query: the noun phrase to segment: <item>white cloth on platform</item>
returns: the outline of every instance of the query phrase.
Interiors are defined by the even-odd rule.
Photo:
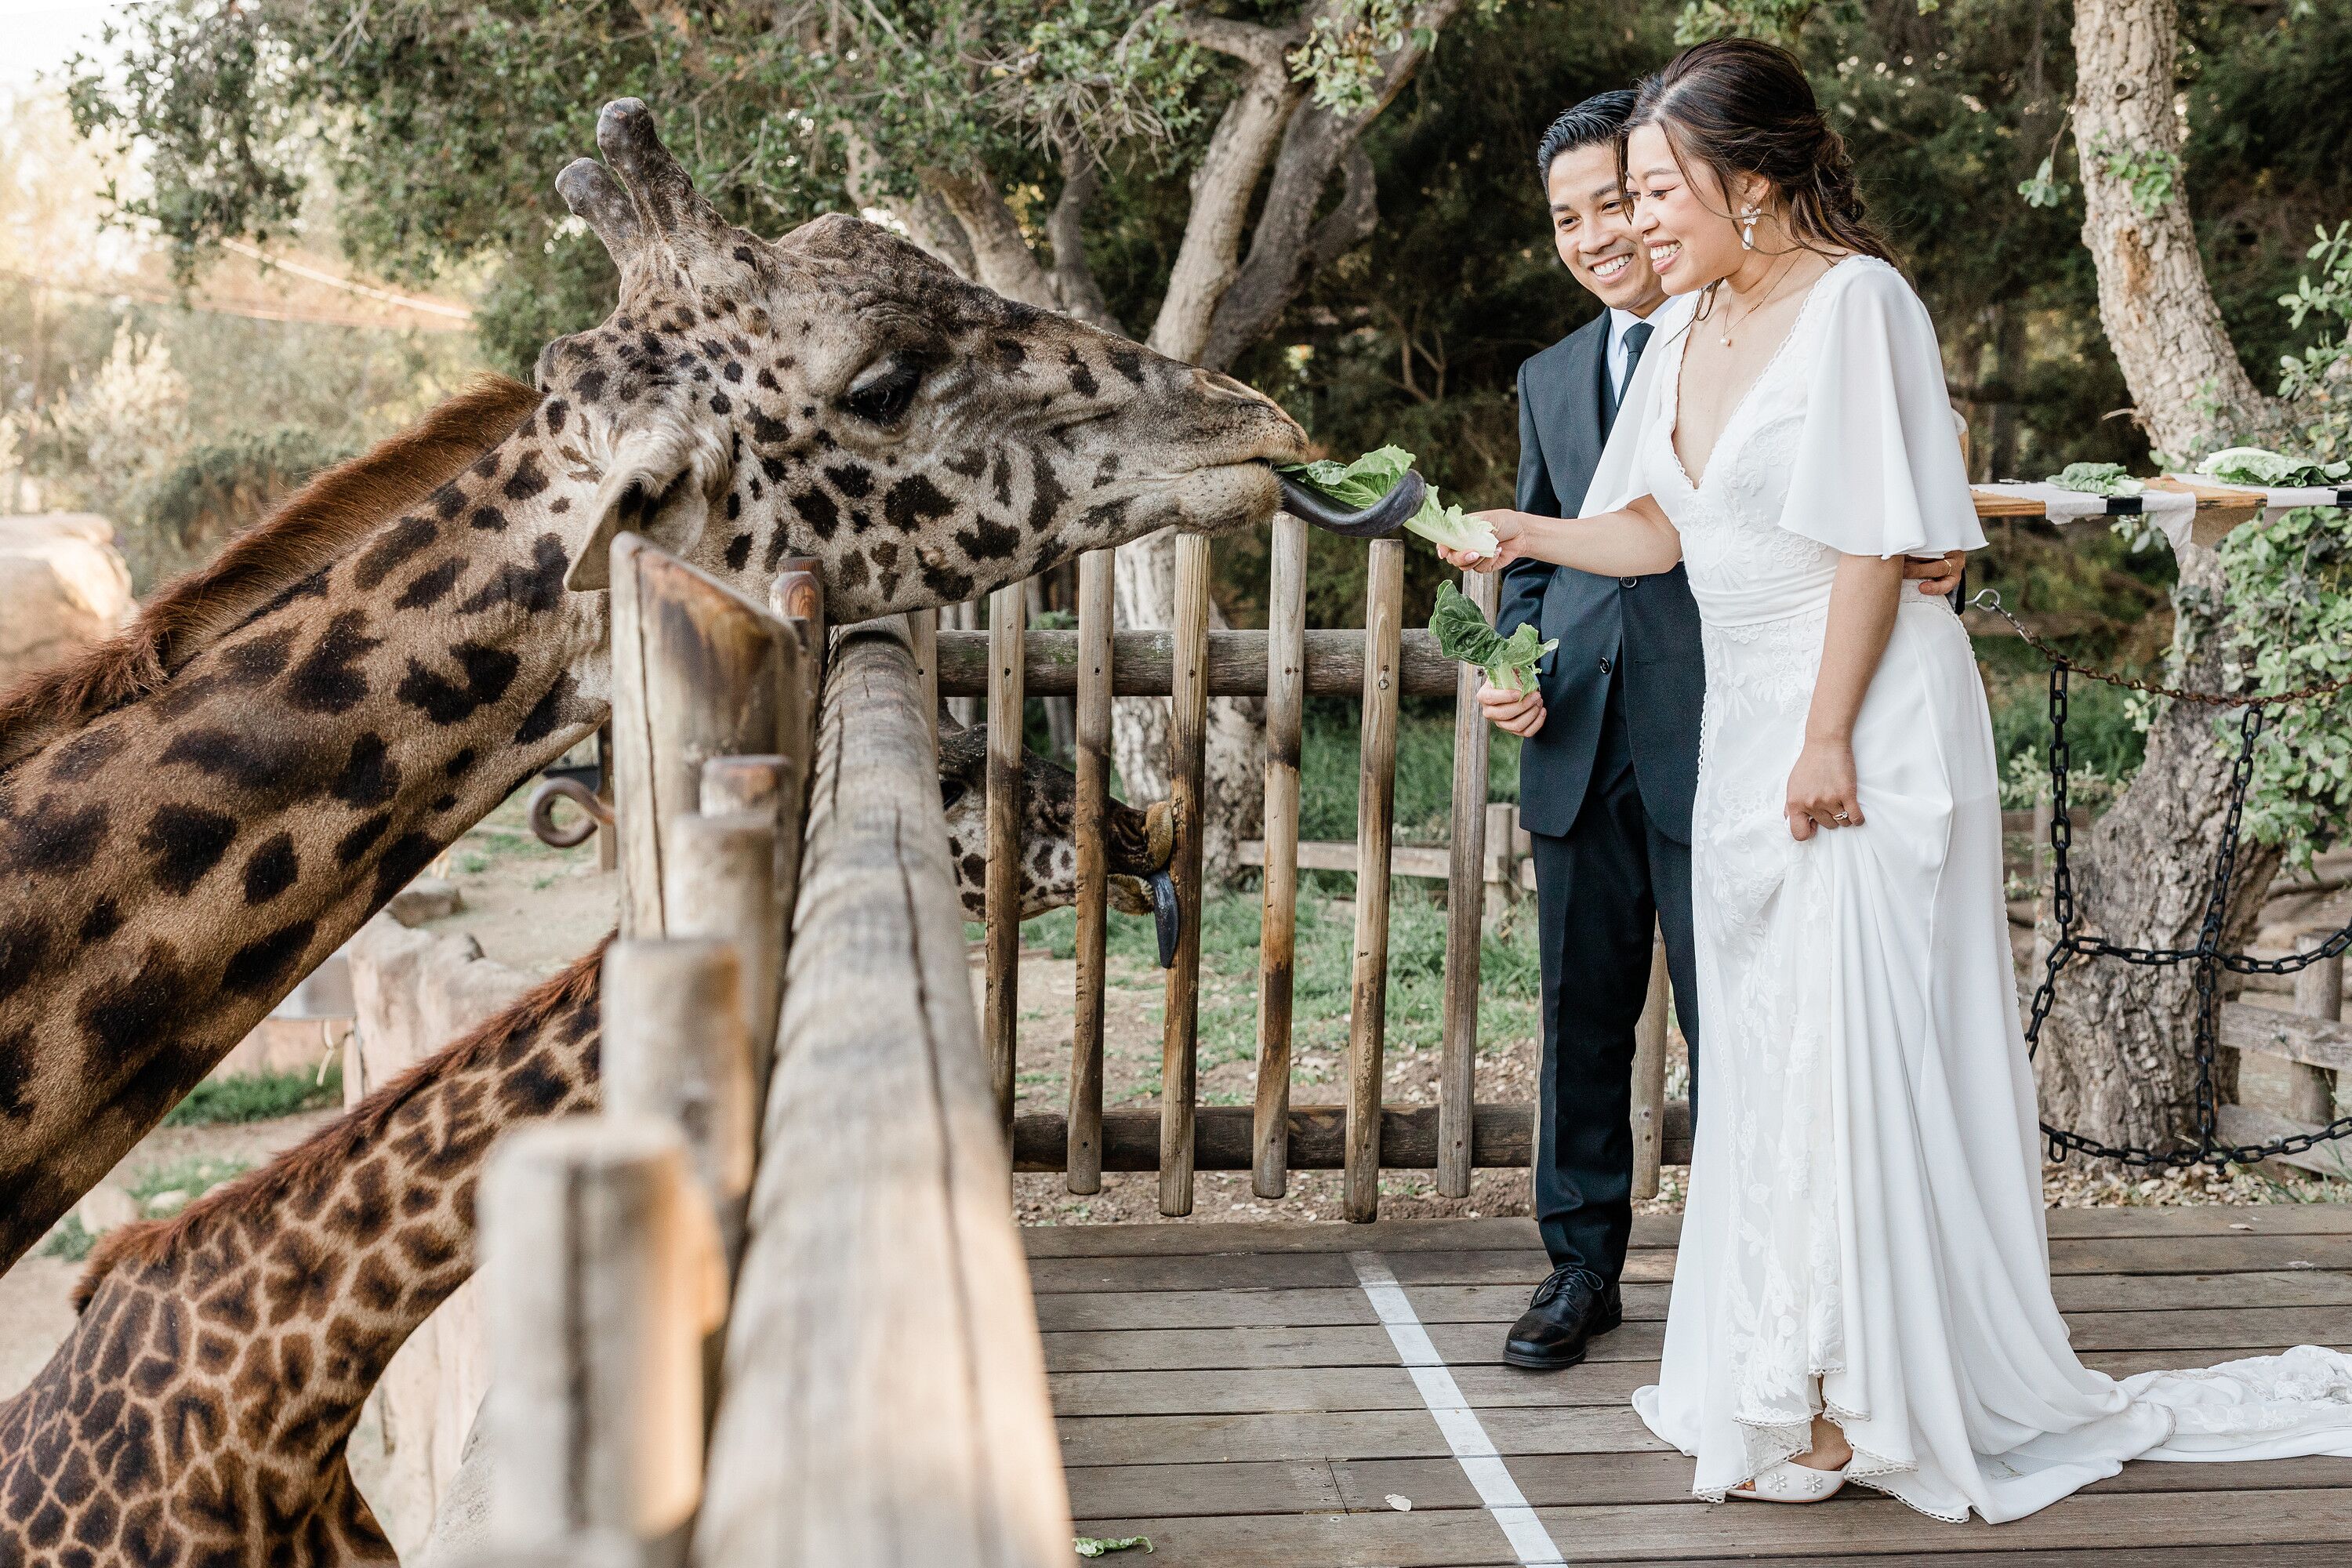
[[[2352,1358],[2317,1348],[2119,1383],[2077,1360],[2051,1293],[2033,1080],[2021,1037],[2002,888],[1996,752],[1969,638],[1946,602],[1907,591],[1853,731],[1864,822],[1794,842],[1780,815],[1787,778],[1800,751],[1840,553],[1886,555],[1980,546],[1930,321],[1902,276],[1875,258],[1838,263],[1805,300],[1784,344],[1730,416],[1696,486],[1672,446],[1684,337],[1651,346],[1660,370],[1643,416],[1621,418],[1618,492],[1590,511],[1650,493],[1676,526],[1704,628],[1706,681],[1693,843],[1699,1009],[1708,1022],[1707,1071],[1659,1381],[1633,1400],[1651,1429],[1696,1459],[1694,1492],[1712,1500],[1810,1444],[1810,1419],[1825,1405],[1856,1449],[1850,1475],[1937,1518],[2014,1520],[2142,1458],[2204,1459],[2352,1453]]]

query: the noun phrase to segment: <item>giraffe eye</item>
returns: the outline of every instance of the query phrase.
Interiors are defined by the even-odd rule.
[[[908,410],[924,375],[921,363],[906,358],[895,358],[880,363],[862,374],[841,397],[842,406],[856,416],[879,426],[895,425]]]

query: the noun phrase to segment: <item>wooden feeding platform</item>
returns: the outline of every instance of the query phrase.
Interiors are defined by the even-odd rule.
[[[1627,1401],[1657,1371],[1677,1221],[1637,1218],[1624,1286],[1626,1324],[1599,1340],[1584,1366],[1534,1374],[1499,1364],[1504,1332],[1548,1268],[1531,1222],[1517,1219],[1389,1221],[1370,1225],[1136,1225],[1030,1229],[1024,1234],[1076,1531],[1089,1537],[1150,1536],[1152,1568],[1405,1568],[1538,1563],[1776,1563],[1841,1568],[1948,1560],[1992,1568],[2091,1568],[2095,1563],[2227,1568],[2337,1561],[2352,1542],[2352,1460],[2320,1458],[2230,1464],[2141,1463],[2021,1521],[1943,1523],[1859,1487],[1822,1506],[1794,1508],[1693,1500],[1690,1461],[1652,1437]],[[2203,1365],[2310,1342],[2352,1348],[2352,1205],[2061,1210],[2048,1215],[2057,1299],[2084,1361],[2112,1373]]]

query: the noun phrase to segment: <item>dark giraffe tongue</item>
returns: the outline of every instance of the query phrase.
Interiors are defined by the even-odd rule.
[[[1181,909],[1173,882],[1168,872],[1164,869],[1149,872],[1141,879],[1150,893],[1153,908],[1158,944],[1159,965],[1164,969],[1173,966],[1181,927]]]
[[[1285,510],[1318,527],[1349,537],[1376,538],[1393,533],[1420,510],[1428,488],[1417,471],[1410,471],[1384,496],[1366,508],[1350,511],[1292,476],[1277,472]]]

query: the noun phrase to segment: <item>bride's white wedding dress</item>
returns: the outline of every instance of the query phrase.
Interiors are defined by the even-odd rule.
[[[1932,323],[1893,267],[1859,256],[1838,263],[1813,289],[1778,353],[1731,416],[1696,484],[1672,444],[1683,340],[1660,355],[1646,419],[1622,421],[1586,513],[1651,493],[1680,531],[1689,580],[1704,622],[1706,686],[1693,836],[1698,993],[1708,1032],[1707,1073],[1659,1379],[1633,1400],[1651,1429],[1696,1459],[1695,1493],[1711,1500],[1807,1447],[1816,1408],[1837,1419],[1856,1453],[1848,1475],[1941,1519],[2017,1519],[2117,1470],[2125,1460],[2352,1456],[2352,1358],[2319,1348],[2119,1382],[2078,1362],[2051,1294],[2033,1082],[2021,1036],[2003,900],[1993,735],[1968,637],[1948,604],[1908,590],[1853,732],[1864,824],[1794,842],[1781,816],[1786,781],[1801,748],[1839,553],[1929,553],[1979,545]]]

